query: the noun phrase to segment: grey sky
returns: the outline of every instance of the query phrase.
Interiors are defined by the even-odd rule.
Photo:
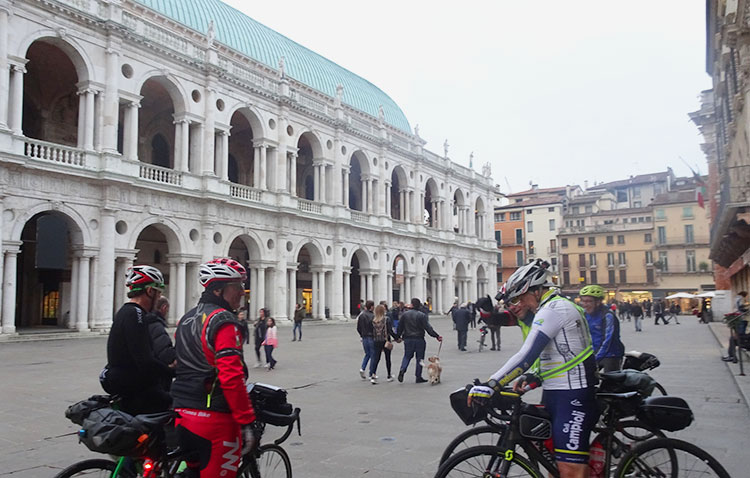
[[[251,17],[376,84],[399,104],[413,127],[417,124],[429,150],[442,154],[444,140],[448,138],[451,159],[467,166],[470,152],[474,152],[474,169],[480,172],[482,163],[491,161],[494,180],[507,192],[506,177],[513,191],[525,190],[531,180],[543,187],[597,181],[608,181],[673,167],[677,175],[690,174],[680,157],[706,174],[705,159],[699,148],[700,136],[686,114],[699,108],[699,92],[712,86],[705,72],[705,2],[701,0],[632,0],[625,2],[604,0],[478,1],[383,0],[374,2],[336,0],[268,2],[226,1]]]

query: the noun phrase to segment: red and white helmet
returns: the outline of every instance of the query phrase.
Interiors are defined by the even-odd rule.
[[[136,265],[127,270],[126,285],[130,290],[141,290],[147,287],[153,287],[163,290],[165,289],[164,278],[161,272],[155,267],[147,265]]]
[[[247,278],[247,273],[245,267],[235,260],[228,258],[219,258],[200,265],[199,276],[199,282],[204,287],[208,287],[210,284],[218,282],[244,282]]]

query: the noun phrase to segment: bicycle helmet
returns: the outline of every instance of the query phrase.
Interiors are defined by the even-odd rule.
[[[199,281],[202,286],[207,288],[212,284],[224,282],[244,282],[247,278],[247,273],[245,267],[235,260],[228,258],[219,258],[200,265],[199,274]]]
[[[582,288],[579,293],[579,296],[588,296],[593,297],[599,299],[603,299],[606,294],[605,290],[599,285],[589,285]]]
[[[537,259],[517,269],[509,278],[501,289],[502,295],[502,300],[507,303],[514,298],[523,295],[531,289],[537,287],[553,287],[556,285],[551,281],[550,272],[546,269],[549,267],[549,263],[541,259]]]
[[[148,287],[153,287],[161,290],[165,290],[164,278],[161,272],[155,267],[147,265],[136,265],[127,270],[126,285],[131,291],[138,290],[142,290]]]

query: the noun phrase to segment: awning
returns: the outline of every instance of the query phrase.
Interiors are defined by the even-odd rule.
[[[685,298],[689,299],[696,298],[696,296],[692,294],[683,292],[680,292],[667,296],[666,299],[672,299]]]

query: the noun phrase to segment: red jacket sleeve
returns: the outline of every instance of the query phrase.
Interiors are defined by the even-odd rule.
[[[215,360],[215,365],[218,371],[218,378],[225,398],[231,410],[234,419],[243,426],[255,421],[255,413],[247,393],[245,385],[245,378],[241,354],[226,354]],[[244,341],[240,331],[234,324],[226,324],[219,329],[216,335],[215,344],[216,354],[225,349],[237,349],[241,351]]]

